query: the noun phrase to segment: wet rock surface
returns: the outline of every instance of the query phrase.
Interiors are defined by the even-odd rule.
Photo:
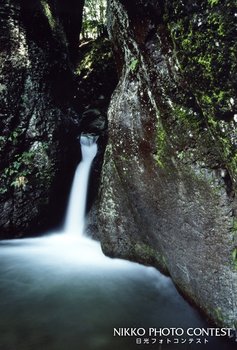
[[[0,74],[1,82],[1,117],[0,126],[1,130],[0,165],[1,174],[0,179],[0,217],[1,237],[34,233],[45,228],[58,221],[63,209],[66,193],[70,180],[68,174],[73,165],[69,154],[73,153],[73,144],[77,114],[70,109],[73,78],[68,57],[68,44],[57,11],[57,1],[12,1],[5,1],[0,5],[1,23],[1,70]],[[55,201],[60,205],[55,209]]]
[[[101,114],[107,118],[107,112],[111,97],[112,94],[118,82],[118,78],[110,40],[105,34],[95,39],[82,42],[79,48],[79,53],[75,70],[76,74],[74,104],[76,109],[84,114],[83,119],[87,120],[84,118],[87,114],[90,122],[93,111],[98,110]],[[82,123],[84,128],[86,123]],[[107,124],[103,127],[106,128]]]
[[[180,290],[216,323],[232,326],[236,325],[237,319],[236,223],[235,176],[236,122],[234,118],[236,111],[235,88],[236,64],[231,54],[223,62],[221,58],[227,49],[234,52],[236,46],[232,39],[233,33],[225,30],[227,21],[235,20],[233,2],[206,1],[197,4],[187,0],[184,7],[179,1],[143,1],[109,0],[108,25],[120,76],[120,80],[111,100],[109,111],[109,142],[106,151],[100,192],[98,226],[103,249],[106,254],[154,265],[170,275]],[[217,58],[216,47],[211,51],[212,35],[218,36],[219,54]],[[218,80],[227,64],[234,72]],[[200,37],[206,34],[205,45]],[[222,18],[217,17],[221,10]],[[199,32],[198,22],[202,27]]]
[[[0,123],[1,134],[0,139],[0,238],[32,235],[58,225],[63,221],[66,204],[74,170],[81,157],[78,138],[81,133],[90,133],[100,135],[98,156],[93,169],[94,184],[89,195],[89,205],[90,207],[97,190],[104,149],[107,138],[107,111],[111,95],[117,83],[116,70],[109,41],[104,35],[79,47],[79,37],[82,21],[82,13],[84,1],[71,0],[67,1],[56,0],[16,1],[8,0],[0,5],[1,32],[0,37],[1,44],[0,97],[1,118]]]

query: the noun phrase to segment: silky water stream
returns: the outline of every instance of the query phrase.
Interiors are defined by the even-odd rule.
[[[183,328],[185,333],[187,328],[205,328],[210,327],[197,311],[193,308],[179,295],[170,279],[159,273],[156,269],[117,259],[111,259],[103,255],[99,243],[83,236],[87,186],[90,168],[97,151],[96,141],[93,137],[84,135],[81,139],[82,160],[76,171],[71,193],[63,232],[56,233],[39,238],[4,241],[0,242],[0,350],[123,350],[146,349],[197,349],[230,350],[235,348],[234,342],[218,337],[194,337],[192,343],[188,336],[149,336],[148,328]],[[114,327],[119,333],[121,328],[135,328],[139,328],[140,336],[114,336]],[[201,343],[196,344],[197,339],[201,339]],[[142,335],[144,328],[147,334]]]

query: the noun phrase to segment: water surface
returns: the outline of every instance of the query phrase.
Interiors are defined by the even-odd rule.
[[[207,323],[200,316],[177,292],[171,280],[159,273],[156,269],[117,259],[111,259],[104,256],[98,243],[84,238],[69,237],[65,235],[54,235],[46,237],[31,239],[4,241],[0,243],[0,350],[112,350],[155,349],[201,349],[230,350],[235,347],[219,338],[209,339],[208,345],[172,344],[156,344],[141,345],[137,344],[136,337],[113,337],[113,328],[126,327],[169,327],[208,327]]]

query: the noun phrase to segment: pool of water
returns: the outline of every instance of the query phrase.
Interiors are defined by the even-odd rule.
[[[101,251],[99,243],[83,238],[79,239],[62,235],[53,235],[41,238],[7,241],[0,242],[0,350],[123,350],[146,349],[200,349],[230,350],[235,348],[235,344],[226,339],[211,337],[207,338],[208,343],[204,344],[204,337],[201,344],[189,343],[190,339],[185,340],[184,336],[166,345],[167,337],[158,337],[124,337],[114,336],[114,328],[144,328],[177,327],[185,329],[191,327],[210,327],[204,319],[179,295],[170,279],[159,273],[156,269],[117,259],[111,259],[104,256]]]

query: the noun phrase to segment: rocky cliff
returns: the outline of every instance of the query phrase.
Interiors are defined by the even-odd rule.
[[[232,326],[237,324],[237,268],[236,167],[236,123],[237,119],[236,84],[236,34],[235,30],[236,10],[233,1],[212,0],[196,2],[190,1],[108,0],[108,25],[118,69],[120,73],[120,80],[111,100],[109,112],[109,142],[106,151],[100,195],[99,214],[98,221],[103,250],[107,255],[125,258],[157,266],[171,276],[177,287],[216,323]]]
[[[84,0],[7,0],[0,4],[0,20],[2,29],[0,35],[1,48],[0,59],[0,107],[1,113],[0,130],[0,238],[20,236],[37,233],[58,225],[63,221],[65,208],[75,166],[80,158],[78,135],[83,132],[104,134],[99,143],[99,152],[93,172],[94,182],[89,195],[89,207],[97,191],[102,157],[106,139],[107,119],[106,115],[111,94],[117,82],[117,76],[109,40],[102,32],[97,40],[91,40],[80,45],[79,38],[82,22],[82,15]]]
[[[62,212],[67,186],[62,184],[69,182],[68,175],[73,164],[68,155],[73,152],[72,137],[75,127],[73,120],[77,117],[71,109],[73,78],[70,62],[68,56],[71,40],[69,40],[61,18],[60,5],[57,1],[36,0],[32,1],[15,1],[7,0],[0,3],[1,32],[0,36],[1,44],[0,60],[1,64],[0,79],[1,104],[0,139],[0,207],[0,218],[1,236],[30,233],[42,230],[57,221]],[[56,209],[54,203],[60,204]],[[83,2],[78,1],[81,8]]]

